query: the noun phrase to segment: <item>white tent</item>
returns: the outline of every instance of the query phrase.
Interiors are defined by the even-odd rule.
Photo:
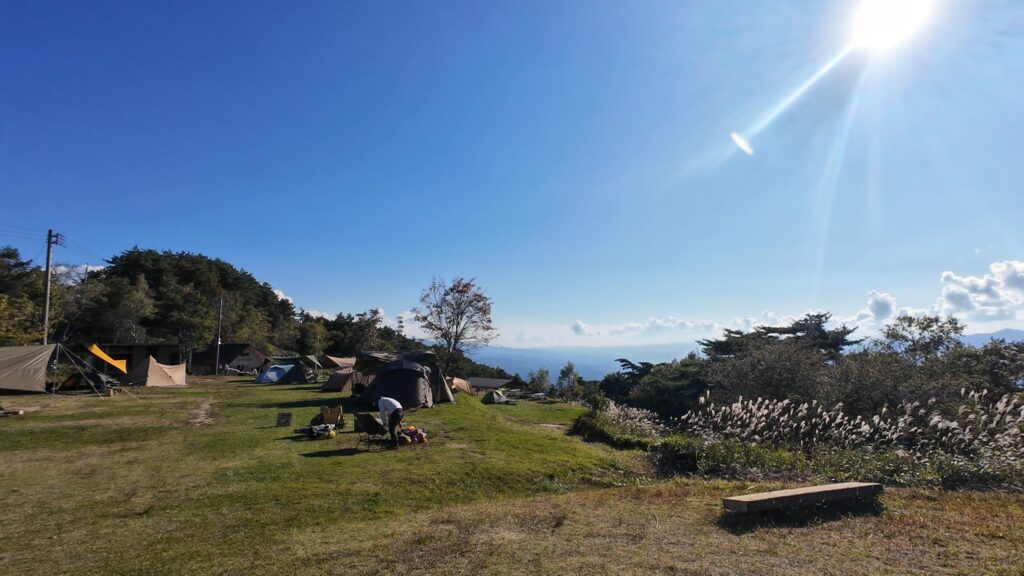
[[[38,346],[0,347],[0,389],[28,391],[46,392],[46,376],[47,364],[57,344]]]
[[[169,387],[186,385],[186,364],[166,365],[156,362],[152,356],[147,356],[146,360],[133,367],[129,374],[129,380],[132,385],[142,385],[150,387]]]

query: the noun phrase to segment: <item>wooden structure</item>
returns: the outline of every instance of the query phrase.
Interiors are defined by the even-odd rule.
[[[723,505],[726,510],[737,512],[756,512],[782,508],[813,505],[850,499],[855,499],[872,497],[883,492],[882,484],[874,483],[850,482],[783,490],[723,498]]]

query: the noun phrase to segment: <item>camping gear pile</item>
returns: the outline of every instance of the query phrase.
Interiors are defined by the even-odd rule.
[[[343,414],[343,410],[341,406],[329,407],[331,406],[321,406],[321,412],[311,419],[308,427],[300,428],[293,430],[297,434],[307,435],[311,440],[328,439],[336,438],[337,430],[345,428],[345,420]]]
[[[400,445],[421,444],[427,444],[428,442],[427,436],[425,430],[418,429],[414,426],[410,425],[400,429],[398,436]]]
[[[309,440],[332,439],[336,437],[336,427],[332,424],[320,424],[302,428],[298,428],[294,430],[294,433],[308,436]]]

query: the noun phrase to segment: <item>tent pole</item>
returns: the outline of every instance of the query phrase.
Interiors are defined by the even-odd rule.
[[[53,365],[52,363],[54,376],[56,376],[57,368],[59,364],[61,344],[57,343],[55,350],[55,355]],[[56,389],[56,385],[51,387],[51,393],[55,396]]]

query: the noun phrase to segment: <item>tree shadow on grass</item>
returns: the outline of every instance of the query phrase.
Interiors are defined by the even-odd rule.
[[[321,406],[342,406],[344,414],[348,415],[358,411],[368,411],[367,407],[357,404],[356,400],[351,396],[345,397],[332,397],[319,395],[316,397],[300,400],[277,402],[270,402],[255,404],[255,408],[276,408],[280,409],[317,408]]]
[[[744,535],[760,529],[779,528],[800,528],[818,525],[823,523],[837,521],[852,517],[881,515],[885,508],[884,504],[877,498],[871,498],[802,507],[760,512],[752,512],[744,513],[724,511],[715,522],[719,527],[735,535]]]
[[[300,454],[300,456],[308,458],[323,458],[341,456],[352,456],[360,454],[369,453],[367,450],[351,447],[332,450],[325,450]]]

